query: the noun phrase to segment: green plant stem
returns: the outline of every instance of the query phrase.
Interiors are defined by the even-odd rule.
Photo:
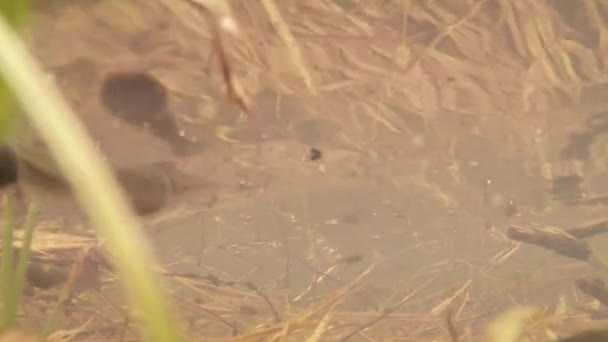
[[[12,298],[14,294],[13,285],[13,234],[15,226],[15,202],[13,194],[9,194],[4,197],[3,201],[4,217],[5,221],[3,227],[2,253],[1,268],[1,278],[2,304],[0,328],[4,331],[11,328],[10,317],[15,309],[11,302],[13,302]]]
[[[15,271],[15,275],[13,285],[14,294],[10,301],[10,308],[7,304],[7,309],[11,316],[8,321],[10,327],[14,324],[17,316],[17,312],[21,302],[29,260],[33,238],[35,223],[37,212],[37,208],[35,204],[31,204],[29,208],[23,229],[23,235],[21,247],[19,250],[17,267]]]
[[[23,107],[29,119],[46,142],[51,153],[69,182],[77,198],[91,219],[101,237],[105,239],[108,252],[130,301],[142,316],[144,337],[149,341],[180,341],[181,334],[169,311],[168,298],[163,290],[160,276],[150,270],[150,266],[155,265],[150,247],[145,239],[140,225],[110,169],[103,159],[86,133],[82,123],[77,119],[63,99],[58,90],[49,83],[43,72],[27,51],[21,40],[10,28],[3,18],[0,23],[0,73]]]

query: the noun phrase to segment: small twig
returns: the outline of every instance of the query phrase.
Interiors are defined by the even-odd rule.
[[[314,91],[312,78],[304,63],[301,50],[297,42],[287,24],[283,19],[277,6],[273,0],[262,0],[261,2],[270,19],[271,24],[285,44],[288,50],[288,52],[295,66],[306,85],[308,89]]]
[[[469,11],[466,15],[458,19],[453,22],[446,24],[441,30],[431,41],[424,49],[417,54],[405,68],[403,74],[407,74],[426,56],[428,52],[436,48],[436,47],[444,38],[448,36],[456,29],[474,17],[479,11],[482,7],[486,0],[480,0],[472,6]]]
[[[294,302],[300,301],[305,296],[309,293],[313,293],[313,298],[315,298],[316,292],[316,285],[325,280],[329,279],[341,286],[346,285],[343,281],[331,274],[339,265],[345,265],[354,264],[359,262],[364,259],[362,254],[355,254],[338,259],[325,271],[319,269],[312,265],[302,258],[294,254],[290,254],[294,259],[313,272],[313,280],[307,288],[293,299]]]
[[[564,256],[587,262],[589,262],[592,255],[592,251],[587,243],[555,227],[539,227],[523,226],[511,226],[507,231],[507,238],[514,240],[524,242],[546,248]]]
[[[222,285],[231,287],[238,283],[232,281],[227,281],[221,280],[218,276],[211,274],[202,275],[198,275],[193,273],[180,273],[176,272],[162,271],[165,276],[174,277],[184,278],[189,279],[204,280],[217,287],[222,286]]]
[[[591,297],[595,298],[601,303],[606,306],[608,306],[608,290],[603,280],[598,278],[586,277],[582,277],[575,280],[574,284],[578,288],[584,293]]]
[[[232,287],[236,285],[240,285],[245,287],[253,291],[266,302],[272,312],[276,323],[278,323],[282,321],[279,314],[274,305],[268,296],[263,293],[257,286],[250,282],[244,282],[226,281],[221,279],[215,275],[198,275],[191,273],[185,273],[181,274],[168,272],[164,272],[164,274],[175,277],[187,278],[194,279],[205,280],[218,287],[222,285]]]
[[[470,279],[469,279],[457,290],[449,297],[436,306],[431,310],[432,313],[437,315],[438,314],[447,307],[459,296],[472,284],[472,280]]]
[[[394,306],[390,308],[383,310],[382,314],[357,328],[350,333],[338,340],[338,342],[345,342],[349,340],[353,337],[372,326],[385,319],[399,309],[421,290],[425,288],[431,284],[438,277],[434,277],[434,278],[428,281],[424,284],[411,292]]]
[[[270,308],[273,315],[275,324],[279,324],[282,320],[279,315],[274,305],[270,300],[267,295],[266,295],[257,288],[253,283],[247,282],[242,285],[244,285],[248,288],[253,291],[259,296],[264,299],[264,300]]]
[[[197,309],[202,311],[207,314],[213,317],[228,327],[233,331],[238,331],[238,328],[236,326],[236,321],[234,324],[229,322],[220,315],[203,307],[201,303],[197,300],[194,300],[192,303],[184,300],[178,297],[175,297],[177,301],[183,302],[184,303],[189,306],[193,306]]]
[[[459,342],[459,337],[453,321],[453,313],[451,309],[448,309],[446,313],[446,325],[452,342]]]
[[[594,236],[600,234],[608,232],[608,220],[601,220],[601,221],[583,225],[565,231],[569,234],[578,238],[586,238]]]
[[[249,99],[245,95],[237,81],[234,79],[232,71],[224,44],[222,31],[226,29],[222,22],[226,20],[226,18],[218,18],[216,13],[210,8],[208,3],[198,0],[190,0],[188,1],[203,12],[208,21],[212,36],[212,45],[220,63],[220,69],[227,88],[229,98],[233,101],[246,113],[251,117],[256,117],[255,112],[252,110]]]
[[[327,271],[324,271],[319,269],[312,265],[301,257],[292,253],[289,253],[290,258],[291,257],[297,261],[309,270],[314,273],[321,278],[326,278],[331,280],[337,283],[338,285],[343,286],[346,284],[342,281],[329,273],[332,269],[331,268]],[[335,264],[331,266],[335,266]]]

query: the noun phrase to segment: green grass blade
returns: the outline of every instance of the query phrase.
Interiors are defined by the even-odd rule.
[[[27,51],[23,43],[4,20],[0,20],[0,73],[22,105],[28,118],[48,145],[50,151],[72,188],[78,200],[105,242],[111,260],[115,266],[119,279],[126,291],[129,299],[143,321],[143,333],[147,341],[181,341],[180,331],[170,314],[168,296],[164,292],[162,278],[151,270],[151,266],[155,264],[150,247],[144,235],[140,224],[110,169],[87,134],[83,125],[72,112],[57,89],[50,84],[39,66]]]
[[[13,98],[6,85],[0,77],[0,138],[4,139],[8,136],[11,131],[11,127],[14,126],[14,122],[16,118],[14,107],[14,103]]]
[[[30,10],[30,0],[2,0],[0,3],[0,13],[5,17],[7,21],[13,28],[20,29],[26,22],[29,16]]]
[[[4,16],[9,24],[14,28],[21,29],[26,23],[28,19],[30,11],[30,0],[0,0],[0,15]],[[10,90],[4,80],[0,77],[0,137],[2,137],[8,133],[13,125],[16,117],[15,102]]]
[[[2,254],[1,267],[0,269],[1,281],[0,285],[2,293],[2,305],[0,327],[3,330],[8,330],[11,326],[9,317],[17,313],[9,312],[15,308],[10,307],[13,295],[14,297],[13,282],[13,236],[15,225],[15,200],[13,194],[7,194],[3,200],[4,224],[3,229]]]
[[[13,286],[14,295],[7,303],[7,315],[11,315],[7,319],[9,326],[12,326],[15,322],[18,310],[20,305],[25,284],[25,279],[31,250],[37,211],[35,204],[31,204],[29,208],[24,225],[22,243],[18,256],[17,267],[15,271]]]

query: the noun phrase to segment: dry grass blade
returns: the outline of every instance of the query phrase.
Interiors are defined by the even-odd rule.
[[[211,35],[214,55],[217,55],[220,66],[221,73],[225,83],[229,99],[234,102],[246,113],[251,117],[255,117],[255,113],[248,98],[234,74],[229,59],[224,40],[224,33],[229,33],[236,36],[238,33],[236,22],[227,3],[223,1],[207,0],[187,0],[184,2],[191,6],[183,6],[183,3],[177,3],[173,1],[161,0],[165,6],[175,13],[181,19],[185,20],[185,24],[196,32],[204,34],[198,26],[200,23],[198,16],[190,12],[194,11],[203,14],[207,22]]]
[[[311,336],[309,336],[306,340],[306,342],[314,342],[321,341],[321,338],[323,334],[328,328],[329,323],[331,319],[331,315],[334,308],[337,303],[335,303],[328,311],[325,316],[319,323],[314,330]]]
[[[375,266],[371,266],[348,285],[335,291],[331,294],[325,296],[323,303],[300,315],[274,326],[258,330],[258,331],[234,338],[235,342],[240,341],[245,342],[266,340],[271,336],[284,336],[287,325],[290,332],[294,332],[301,329],[308,328],[318,328],[321,321],[328,316],[335,306],[360,285],[361,280],[371,272]]]
[[[433,308],[431,311],[434,315],[438,315],[448,308],[454,300],[470,287],[472,283],[472,280],[468,280],[457,290],[453,293],[453,295],[447,298],[442,302]]]
[[[281,15],[279,10],[274,0],[260,0],[267,13],[273,26],[278,33],[287,48],[292,61],[297,70],[304,81],[308,89],[314,92],[316,91],[313,85],[312,77],[304,63],[301,50],[298,43],[292,34],[291,31]]]
[[[86,332],[89,327],[90,323],[93,321],[94,317],[91,317],[88,321],[84,322],[81,326],[71,329],[59,330],[54,332],[48,336],[47,341],[50,342],[60,342],[77,341],[77,339],[81,333]]]
[[[371,327],[376,324],[385,319],[398,310],[405,304],[413,298],[419,292],[436,280],[436,278],[433,278],[422,285],[418,287],[412,291],[403,298],[396,304],[389,308],[387,308],[379,315],[373,319],[362,325],[357,328],[351,332],[339,339],[339,342],[344,342],[348,341],[366,329]]]
[[[425,46],[424,50],[417,55],[417,57],[412,60],[406,70],[410,70],[419,62],[424,58],[429,51],[436,49],[437,45],[447,36],[450,36],[454,30],[465,23],[473,18],[480,10],[486,1],[484,0],[479,0],[474,4],[466,15],[447,25],[443,28],[440,28],[440,32],[429,44]]]
[[[198,1],[190,0],[198,8],[202,10],[209,23],[215,54],[217,54],[223,78],[227,88],[229,98],[233,101],[246,113],[255,118],[255,113],[251,106],[251,102],[245,93],[240,84],[233,74],[232,68],[228,59],[228,53],[224,41],[223,32],[226,32],[226,24],[228,27],[235,26],[226,23],[235,22],[230,13],[227,9],[227,5],[220,6],[215,4],[222,1]],[[205,7],[209,4],[213,4],[211,7]],[[216,18],[216,13],[222,16]],[[237,33],[235,29],[230,33]]]

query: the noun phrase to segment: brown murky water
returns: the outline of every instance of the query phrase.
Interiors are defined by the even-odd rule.
[[[195,192],[180,197],[163,212],[146,219],[152,240],[163,263],[172,271],[216,276],[225,281],[251,283],[277,303],[281,315],[287,315],[286,302],[299,309],[321,302],[329,293],[353,281],[370,266],[376,266],[363,280],[364,286],[336,309],[336,323],[345,334],[417,291],[395,314],[369,330],[370,340],[395,341],[424,340],[449,340],[441,321],[448,308],[458,311],[458,326],[471,328],[470,336],[478,336],[486,322],[514,304],[539,305],[553,311],[563,299],[569,306],[586,301],[572,287],[572,280],[590,271],[586,265],[528,245],[518,246],[504,236],[505,229],[512,223],[537,222],[567,227],[602,217],[602,208],[546,210],[543,193],[547,185],[540,171],[542,166],[534,142],[538,132],[548,133],[552,159],[570,131],[582,125],[590,105],[554,106],[560,110],[531,108],[524,115],[519,95],[499,98],[488,85],[487,99],[473,93],[433,92],[434,87],[449,89],[451,83],[462,82],[457,70],[423,58],[414,71],[398,78],[403,69],[374,55],[371,50],[402,51],[409,41],[399,32],[400,16],[355,16],[360,12],[349,12],[358,22],[348,35],[318,17],[326,32],[313,35],[315,6],[301,8],[308,31],[296,25],[295,34],[317,76],[318,94],[305,93],[295,71],[283,62],[288,58],[257,4],[235,4],[243,24],[243,40],[260,45],[255,51],[242,41],[231,42],[235,72],[251,95],[258,119],[247,119],[222,99],[221,81],[215,72],[207,73],[209,41],[155,5],[136,0],[130,6],[107,0],[49,7],[40,13],[32,45],[114,164],[176,159],[164,143],[108,117],[96,99],[101,75],[108,71],[148,68],[172,90],[172,106],[186,132],[203,140],[208,145],[200,155],[178,160],[185,170],[225,185],[217,193]],[[250,317],[230,294],[208,306],[230,320],[239,322],[244,331],[272,321],[269,309],[261,304]],[[184,309],[184,316],[195,319],[205,316],[197,331],[213,336],[230,334],[229,328],[213,325],[211,316]],[[494,76],[509,85],[509,68],[520,62],[514,58],[512,65],[496,63]],[[176,290],[184,299],[212,292],[175,285]],[[332,274],[308,291],[308,286],[330,269]],[[293,26],[296,19],[286,3],[281,5]],[[322,151],[320,160],[309,160],[310,148]],[[508,213],[509,200],[518,204],[516,212]],[[421,38],[430,28],[420,25]],[[605,183],[600,176],[594,189]],[[364,341],[359,335],[351,340]],[[598,238],[592,244],[602,246]]]

